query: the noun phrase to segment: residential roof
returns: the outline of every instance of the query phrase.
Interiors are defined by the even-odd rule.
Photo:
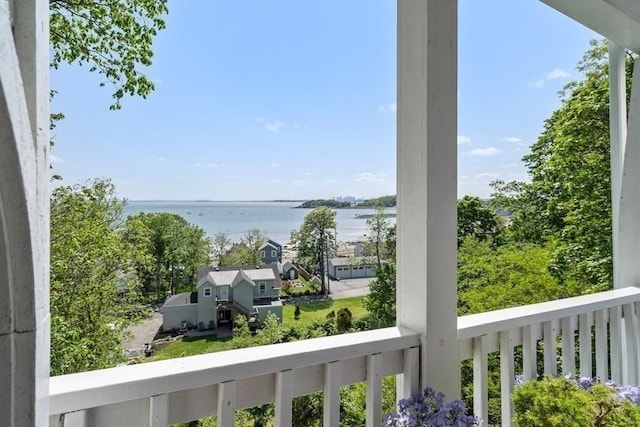
[[[329,262],[334,266],[373,266],[374,264],[366,257],[339,257],[337,258],[332,258]]]
[[[270,246],[274,248],[274,249],[281,250],[282,246],[282,245],[276,242],[271,239],[267,238],[260,247],[259,249],[261,249],[267,246]]]
[[[255,286],[255,281],[268,280],[277,280],[276,266],[272,264],[268,264],[270,265],[253,267],[222,267],[216,270],[212,268],[200,269],[198,273],[198,287],[202,286],[205,282],[215,286],[235,286],[243,280]]]
[[[170,296],[165,302],[163,306],[187,305],[190,304],[196,304],[198,299],[198,292],[186,292],[178,294]]]
[[[292,269],[298,269],[290,262],[288,261],[284,263],[282,267],[282,271],[288,271]]]

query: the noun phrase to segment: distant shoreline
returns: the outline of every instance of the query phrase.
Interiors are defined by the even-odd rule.
[[[296,200],[209,200],[205,199],[191,200],[164,200],[160,199],[138,200],[129,199],[127,202],[140,203],[209,203],[213,202],[218,203],[236,203],[240,202],[247,203],[296,203],[307,201],[302,199]]]
[[[359,219],[368,219],[372,218],[377,215],[375,214],[356,214],[355,217]],[[395,218],[397,214],[393,213],[385,213],[384,216],[386,218]]]

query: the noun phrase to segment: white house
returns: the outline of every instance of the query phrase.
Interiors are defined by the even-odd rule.
[[[282,321],[282,304],[279,299],[280,277],[275,264],[261,266],[201,268],[198,272],[197,291],[183,293],[169,297],[163,305],[163,327],[164,331],[179,329],[182,324],[197,328],[201,330],[232,331],[233,322],[237,315],[244,315],[251,324],[259,325],[269,313],[273,313]]]

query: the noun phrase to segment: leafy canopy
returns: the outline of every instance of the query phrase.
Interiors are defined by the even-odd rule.
[[[291,242],[297,246],[298,256],[300,262],[306,267],[312,267],[319,266],[322,283],[322,292],[326,293],[325,278],[325,260],[335,252],[335,246],[336,212],[325,206],[322,206],[314,209],[306,215],[300,229],[291,233]]]
[[[117,198],[113,184],[107,180],[97,180],[83,185],[56,188],[51,196],[51,287],[50,296],[51,318],[51,375],[57,375],[110,367],[123,360],[124,355],[120,344],[126,327],[132,320],[132,315],[139,311],[137,304],[137,286],[130,261],[131,247],[121,238],[120,231],[124,201]]]
[[[578,68],[585,76],[584,80],[568,83],[562,94],[562,105],[545,123],[543,132],[524,159],[532,182],[494,182],[493,187],[496,192],[494,201],[498,206],[511,211],[511,224],[508,230],[509,236],[514,241],[540,244],[552,240],[556,242],[550,269],[559,280],[582,282],[584,292],[592,292],[610,288],[612,284],[611,193],[609,127],[609,87],[606,43],[593,41],[592,47],[585,55]],[[628,56],[627,73],[629,85],[633,57]]]
[[[164,15],[168,13],[167,0],[49,0],[50,18],[51,67],[57,68],[63,63],[84,65],[88,63],[90,71],[100,73],[114,88],[112,110],[121,109],[121,99],[126,95],[136,95],[146,98],[154,88],[154,83],[141,71],[141,66],[149,67],[153,56],[152,45],[154,36],[165,27]]]

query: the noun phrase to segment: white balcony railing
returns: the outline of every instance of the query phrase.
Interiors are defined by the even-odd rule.
[[[561,373],[591,377],[596,375],[603,380],[611,379],[619,384],[640,384],[638,368],[640,364],[640,340],[638,335],[640,326],[640,288],[630,287],[600,293],[460,317],[458,321],[458,335],[461,360],[473,359],[474,391],[474,413],[487,421],[488,409],[488,354],[498,352],[500,359],[502,426],[509,426],[512,413],[511,395],[514,385],[514,375],[516,371],[522,372],[526,379],[534,378],[540,373],[537,369],[537,351],[541,346],[543,371],[552,374],[558,373],[558,361],[561,366]],[[514,348],[522,345],[522,365],[514,361]],[[595,364],[591,358],[595,348]]]
[[[234,410],[275,402],[276,426],[291,425],[292,398],[324,390],[324,426],[339,426],[340,402],[340,386],[367,381],[367,425],[379,425],[381,416],[381,377],[403,373],[411,378],[417,376],[419,357],[419,336],[415,332],[400,328],[388,328],[379,330],[334,336],[280,344],[228,351],[55,377],[50,379],[50,426],[162,426],[217,415],[219,426],[233,426]]]
[[[339,425],[339,390],[341,386],[358,382],[367,382],[367,423],[371,426],[378,425],[381,417],[381,378],[399,373],[413,379],[418,377],[419,334],[399,327],[176,359],[50,378],[50,425],[79,426],[163,426],[217,414],[220,426],[232,426],[235,410],[275,401],[277,426],[291,426],[292,398],[324,390],[324,426]],[[513,387],[515,372],[522,371],[526,379],[537,376],[537,349],[542,348],[544,372],[556,374],[560,363],[562,372],[611,379],[619,383],[638,383],[640,360],[640,288],[626,288],[596,294],[462,317],[458,318],[460,360],[474,359],[474,413],[487,420],[488,396],[488,355],[495,352],[500,354],[502,424],[508,427],[512,409],[510,397]],[[517,346],[522,346],[522,365],[513,357]]]

